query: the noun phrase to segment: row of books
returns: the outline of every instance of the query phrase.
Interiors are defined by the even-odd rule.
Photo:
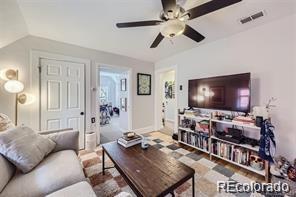
[[[181,141],[191,145],[208,151],[209,149],[208,143],[209,141],[209,136],[206,134],[202,132],[196,133],[189,132],[183,131],[181,129]]]
[[[141,143],[142,140],[141,136],[140,136],[136,134],[132,137],[128,137],[124,132],[124,135],[117,140],[118,144],[119,144],[126,148],[133,146],[137,144]]]
[[[249,165],[250,163],[250,156],[252,151],[249,150],[244,148],[238,147],[234,145],[229,144],[217,141],[216,142],[212,142],[211,146],[212,150],[213,153],[219,156],[235,162],[241,164],[245,165]]]

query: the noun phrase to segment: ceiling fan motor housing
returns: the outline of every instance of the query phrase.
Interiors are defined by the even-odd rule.
[[[173,8],[175,9],[169,10],[166,12],[163,10],[160,14],[160,19],[166,21],[173,19],[179,18],[183,16],[184,15],[186,15],[186,13],[185,9],[178,5],[175,6],[177,7]]]

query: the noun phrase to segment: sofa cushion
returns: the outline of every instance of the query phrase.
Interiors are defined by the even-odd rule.
[[[15,166],[14,166],[0,154],[0,193],[12,177],[14,175],[15,171]]]
[[[26,174],[18,173],[11,180],[4,189],[0,196],[1,197],[35,197],[44,196],[51,193],[71,185],[86,180],[79,160],[75,152],[71,150],[64,150],[66,151],[61,151],[51,154],[46,158],[35,168],[30,172]]]
[[[57,191],[53,193],[46,196],[47,197],[96,197],[96,195],[93,190],[91,186],[85,181],[83,181],[67,187]]]
[[[43,158],[51,152],[55,147],[55,143],[51,140],[36,133],[31,129],[27,127],[17,127],[15,128],[9,129],[5,131],[0,133],[0,153],[10,161],[18,168],[23,172],[26,173],[30,171],[43,160]]]

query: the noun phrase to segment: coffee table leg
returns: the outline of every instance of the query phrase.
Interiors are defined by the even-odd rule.
[[[102,152],[102,167],[103,175],[105,175],[105,152],[103,147]]]
[[[195,183],[194,176],[193,174],[192,181],[192,196],[195,197]]]

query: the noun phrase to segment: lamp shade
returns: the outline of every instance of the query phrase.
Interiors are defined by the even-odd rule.
[[[21,82],[17,80],[7,80],[9,81],[5,82],[4,87],[5,90],[10,93],[18,93],[22,92],[24,88],[24,84]]]
[[[184,32],[185,28],[185,22],[178,19],[173,19],[168,21],[163,24],[160,31],[163,36],[171,38],[182,34]]]

